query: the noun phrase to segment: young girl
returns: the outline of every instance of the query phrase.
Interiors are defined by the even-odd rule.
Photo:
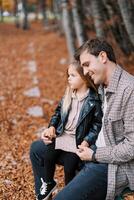
[[[101,107],[101,103],[98,97],[97,91],[95,87],[89,78],[83,75],[82,69],[77,61],[75,61],[69,65],[67,73],[68,75],[68,85],[64,96],[57,107],[54,114],[51,119],[48,128],[42,133],[41,140],[32,143],[30,153],[30,157],[32,164],[34,174],[36,195],[38,200],[47,200],[56,187],[56,183],[54,179],[55,166],[57,162],[64,166],[65,184],[72,180],[75,175],[75,172],[78,167],[79,159],[75,152],[77,148],[80,144],[84,146],[92,146],[94,145],[101,127],[102,114]]]

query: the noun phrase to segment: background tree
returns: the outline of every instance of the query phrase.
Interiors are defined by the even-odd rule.
[[[28,0],[22,0],[23,9],[24,15],[23,25],[22,26],[24,30],[30,29],[29,28],[28,15]]]
[[[126,30],[133,45],[134,45],[134,25],[133,21],[134,17],[134,1],[132,0],[118,0],[118,2],[120,9],[121,13],[125,26]]]
[[[76,48],[75,44],[75,40],[74,35],[72,24],[72,16],[69,8],[69,4],[68,0],[61,0],[62,6],[62,17],[64,30],[66,38],[68,50],[69,50],[70,59],[72,58],[75,52],[75,48]]]
[[[128,35],[123,22],[120,11],[119,7],[116,1],[114,0],[103,0],[107,9],[108,13],[107,18],[107,22],[108,26],[111,31],[113,35],[113,36],[120,47],[124,53],[128,55],[132,52],[133,52],[133,46]]]
[[[82,12],[81,14],[80,9],[82,5],[80,1],[76,0],[72,0],[71,2],[72,6],[72,13],[74,25],[75,30],[77,39],[79,46],[83,44],[86,39],[87,39],[85,31],[86,31],[85,28],[84,24],[82,20]]]
[[[104,14],[103,16],[104,11],[103,13],[103,8],[102,1],[100,0],[91,0],[91,6],[92,14],[94,22],[95,29],[96,33],[96,36],[100,38],[104,38],[106,34],[104,29],[105,23]]]

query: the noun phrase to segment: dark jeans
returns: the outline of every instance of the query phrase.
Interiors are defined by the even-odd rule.
[[[72,180],[75,175],[75,172],[77,168],[79,162],[79,158],[75,153],[67,152],[60,150],[55,150],[55,143],[53,142],[52,144],[46,145],[45,144],[43,141],[39,140],[32,143],[30,151],[30,157],[32,165],[34,175],[35,183],[35,188],[36,194],[39,194],[41,185],[42,185],[41,178],[46,182],[52,182],[54,177],[55,167],[56,163],[60,164],[64,166],[65,181],[65,185],[66,184]]]
[[[69,184],[64,187],[64,189],[59,192],[54,199],[55,200],[105,200],[106,196],[107,188],[107,179],[108,165],[106,164],[102,164],[89,162],[87,163],[86,163],[84,167],[74,178]]]

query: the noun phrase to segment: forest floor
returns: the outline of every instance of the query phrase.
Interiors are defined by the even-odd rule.
[[[33,24],[30,30],[24,31],[16,28],[12,25],[0,24],[0,200],[26,200],[35,199],[34,192],[33,176],[29,156],[29,152],[30,144],[39,137],[39,133],[42,127],[46,127],[53,112],[65,89],[66,79],[65,73],[66,71],[68,62],[67,57],[68,57],[65,38],[54,32],[46,31],[42,28],[41,24]],[[134,69],[132,63],[132,57],[126,57],[115,47],[119,62],[131,73],[134,74]],[[63,185],[64,180],[62,167],[57,166],[55,177],[58,182],[58,188],[60,189]]]

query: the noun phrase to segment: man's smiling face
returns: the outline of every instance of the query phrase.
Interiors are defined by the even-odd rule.
[[[84,75],[88,74],[96,85],[103,84],[105,80],[106,70],[106,66],[104,64],[106,59],[105,58],[105,52],[100,52],[100,53],[97,57],[91,54],[87,51],[85,49],[85,51],[81,53],[80,57],[80,61],[81,65],[83,68]]]

